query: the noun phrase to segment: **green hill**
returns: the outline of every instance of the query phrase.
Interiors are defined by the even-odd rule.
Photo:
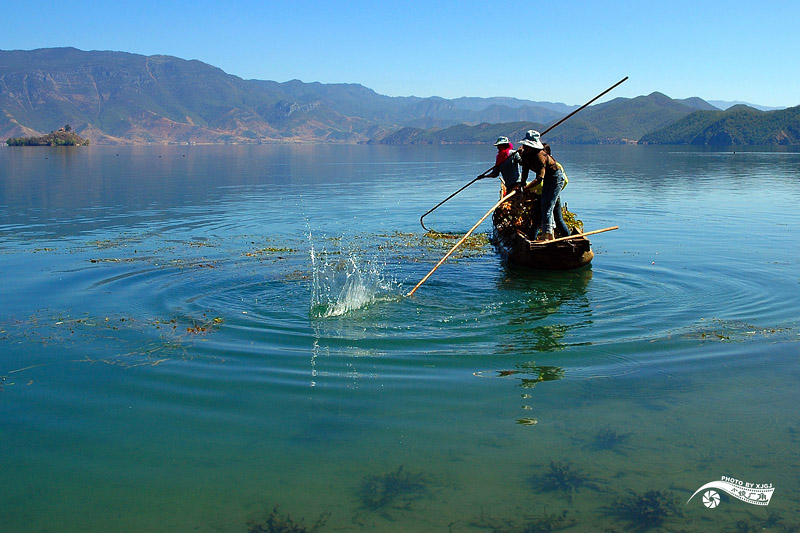
[[[743,105],[736,105],[725,111],[697,111],[666,127],[643,136],[639,142],[651,144],[718,145],[781,145],[800,144],[800,106],[776,111],[762,111]]]
[[[551,142],[562,143],[591,144],[633,142],[650,132],[667,126],[696,111],[698,103],[694,102],[690,104],[684,101],[674,100],[661,93],[655,92],[647,96],[640,96],[632,99],[618,98],[602,104],[591,106],[553,131],[548,137]]]
[[[481,144],[492,143],[500,136],[508,136],[515,144],[517,139],[522,139],[527,129],[544,129],[541,124],[526,122],[513,122],[496,124],[484,123],[473,126],[463,124],[441,129],[404,128],[373,142],[380,144]]]
[[[647,133],[673,123],[694,112],[699,107],[713,107],[707,104],[702,105],[700,99],[690,104],[670,98],[660,93],[653,94],[632,99],[618,98],[606,103],[588,107],[579,114],[560,125],[545,136],[549,143],[592,144],[610,144],[633,143]],[[493,141],[500,135],[507,135],[512,139],[522,139],[527,129],[546,130],[547,126],[540,122],[511,122],[471,125],[460,125],[442,129],[404,129],[380,139],[379,143],[394,144],[430,144],[483,143]]]

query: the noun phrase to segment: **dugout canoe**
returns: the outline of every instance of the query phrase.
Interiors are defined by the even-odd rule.
[[[492,241],[498,253],[512,263],[540,270],[568,270],[582,267],[590,263],[594,257],[590,241],[584,237],[551,243],[544,243],[534,242],[521,232],[512,229],[504,231],[495,226]]]
[[[524,198],[502,204],[493,214],[493,224],[492,243],[499,254],[512,263],[540,270],[566,270],[579,268],[589,264],[594,256],[589,239],[582,237],[548,243],[536,242],[528,236],[533,234],[531,204],[530,196],[526,194]]]

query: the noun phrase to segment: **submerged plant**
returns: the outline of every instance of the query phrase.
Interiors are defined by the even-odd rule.
[[[631,492],[627,497],[619,499],[609,511],[613,514],[628,522],[637,529],[644,529],[658,526],[671,517],[683,515],[676,498],[669,492],[658,490],[651,490],[641,494]]]
[[[497,532],[548,533],[558,531],[572,527],[577,524],[577,520],[573,518],[568,518],[568,511],[564,510],[559,513],[555,512],[549,514],[546,509],[541,514],[537,515],[526,515],[519,518],[507,519],[495,519],[486,515],[482,512],[479,518],[470,524],[481,529],[486,529]]]
[[[363,507],[372,511],[379,510],[402,503],[408,504],[411,500],[416,499],[428,493],[428,477],[422,473],[413,473],[404,470],[404,466],[400,465],[395,471],[379,475],[369,475],[363,479],[358,493]]]
[[[571,462],[563,463],[559,461],[551,461],[549,466],[544,473],[531,476],[528,481],[534,490],[549,492],[561,492],[571,501],[573,493],[578,491],[582,487],[597,488],[588,475],[585,474],[581,469],[573,467]]]
[[[528,518],[526,524],[525,522],[520,530],[524,533],[546,533],[553,532],[569,528],[577,524],[577,520],[567,517],[568,511],[564,510],[560,513],[548,513],[546,510],[540,515]]]
[[[591,447],[597,450],[618,450],[620,447],[625,445],[632,433],[621,433],[609,427],[604,427],[597,432],[591,443]]]
[[[761,517],[757,517],[748,512],[753,519],[747,520],[740,520],[735,523],[735,531],[738,533],[750,533],[766,531],[777,531],[787,533],[795,533],[800,531],[800,525],[794,524],[785,524],[783,517],[771,511],[766,518]]]
[[[325,525],[330,513],[323,513],[314,523],[309,526],[305,525],[303,520],[296,522],[288,515],[282,515],[278,510],[278,506],[275,506],[263,524],[249,524],[248,533],[313,533],[318,531]]]

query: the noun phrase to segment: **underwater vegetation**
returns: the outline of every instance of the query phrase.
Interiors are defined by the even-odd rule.
[[[249,524],[248,533],[313,533],[319,531],[325,525],[330,513],[323,513],[314,523],[309,526],[305,525],[303,520],[296,522],[288,515],[284,515],[279,512],[278,506],[275,506],[263,524]]]
[[[571,502],[573,493],[577,492],[582,487],[592,488],[596,490],[598,488],[591,478],[580,469],[573,466],[571,462],[551,461],[549,467],[541,474],[537,474],[529,478],[528,482],[535,491],[554,492],[562,492]]]
[[[419,472],[407,472],[402,464],[394,471],[378,475],[368,475],[362,481],[358,494],[363,507],[370,511],[377,511],[389,508],[408,508],[411,501],[429,494],[428,486],[429,482],[428,476]]]
[[[479,518],[471,523],[472,526],[481,529],[490,530],[497,533],[508,533],[512,532],[529,533],[546,533],[558,531],[572,527],[577,524],[577,520],[568,517],[568,511],[564,510],[559,513],[554,512],[549,514],[546,509],[540,515],[527,515],[523,516],[518,519],[495,519],[483,513]]]
[[[769,531],[788,533],[795,533],[800,532],[800,525],[796,524],[786,524],[781,516],[771,511],[766,518],[754,517],[749,520],[740,520],[735,523],[735,531],[738,533],[749,533]]]
[[[621,447],[624,447],[632,433],[621,433],[607,426],[598,431],[595,435],[590,444],[590,447],[596,450],[613,450],[619,452]]]
[[[683,514],[675,496],[668,492],[660,490],[651,490],[641,494],[632,492],[627,496],[619,499],[609,510],[611,514],[627,522],[635,530],[644,530],[661,525],[664,521]]]

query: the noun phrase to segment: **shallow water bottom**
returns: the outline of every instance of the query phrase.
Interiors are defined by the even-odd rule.
[[[432,238],[418,228],[418,218],[444,190],[456,190],[486,156],[478,147],[324,147],[161,147],[63,152],[1,151],[0,174],[15,178],[0,184],[0,421],[0,513],[3,531],[242,531],[277,522],[323,531],[791,531],[799,528],[798,438],[798,251],[792,244],[797,212],[797,154],[765,151],[733,154],[641,147],[558,147],[570,171],[569,205],[589,230],[620,223],[621,229],[594,237],[592,267],[561,273],[533,272],[500,262],[480,229],[476,241],[449,259],[412,299],[403,297],[453,245],[453,238]],[[755,506],[723,494],[719,507],[707,509],[699,496],[686,502],[699,487],[725,476],[776,488],[769,506]],[[458,235],[498,197],[495,189],[467,190],[458,202],[430,217],[432,227]],[[763,236],[750,240],[745,211],[752,202],[771,207]],[[772,187],[753,191],[752,183],[768,179]]]
[[[741,357],[743,344],[687,339],[665,341],[661,349],[703,353],[704,365],[677,364],[671,369],[646,369],[615,376],[576,375],[555,381],[540,380],[541,370],[521,373],[499,370],[469,372],[469,367],[437,377],[435,369],[401,393],[381,377],[361,381],[349,395],[318,395],[313,388],[280,406],[258,385],[220,391],[192,416],[172,417],[165,397],[134,403],[141,391],[116,391],[132,398],[105,410],[106,426],[83,436],[80,420],[97,415],[99,407],[76,396],[68,407],[49,406],[51,427],[3,432],[4,450],[15,462],[4,466],[4,523],[11,531],[82,530],[165,530],[240,531],[263,522],[276,505],[280,516],[308,526],[324,515],[326,531],[444,531],[519,530],[536,521],[579,532],[604,527],[622,531],[638,528],[689,531],[743,527],[800,526],[795,504],[800,494],[796,473],[800,425],[793,407],[800,398],[796,388],[774,382],[776,370],[791,384],[797,376],[795,343],[746,342],[748,357]],[[727,497],[717,509],[707,509],[697,500],[685,502],[698,487],[723,476],[775,486],[775,496],[768,507],[757,507]],[[388,495],[384,504],[372,508],[365,503],[364,484],[400,470],[423,480],[415,490]],[[638,523],[619,506],[650,491],[658,491],[675,506],[664,510],[663,521]],[[108,366],[88,367],[105,389],[126,388],[127,373]],[[216,410],[247,403],[264,409],[245,409],[241,420],[220,419],[218,426],[206,424]],[[578,477],[561,487],[547,479],[555,463]],[[550,358],[579,361],[590,346]],[[435,402],[441,408],[425,412],[425,402]]]

